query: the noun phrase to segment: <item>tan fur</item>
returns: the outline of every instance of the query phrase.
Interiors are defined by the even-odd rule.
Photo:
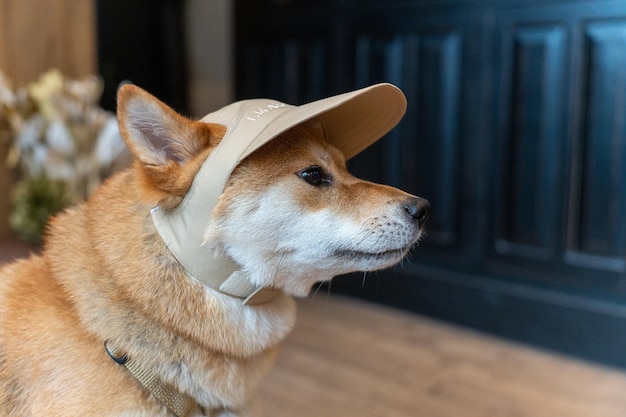
[[[253,307],[242,306],[241,301],[219,293],[188,277],[157,235],[149,211],[156,204],[173,207],[180,202],[200,166],[226,131],[222,126],[199,123],[183,118],[137,87],[126,86],[120,90],[118,115],[123,136],[136,159],[132,168],[111,178],[84,203],[67,210],[52,220],[42,255],[19,261],[0,270],[0,416],[169,416],[167,410],[138,384],[124,367],[117,365],[107,356],[102,343],[108,339],[124,347],[130,356],[196,400],[211,416],[240,413],[275,359],[278,346],[294,325],[295,307],[289,294],[303,295],[315,280],[304,273],[277,274],[272,283],[288,293],[270,303]],[[254,228],[255,213],[264,213],[265,196],[278,192],[280,204],[295,212],[275,217],[276,222],[298,221],[298,213],[328,212],[354,219],[355,224],[376,224],[376,212],[392,218],[398,210],[388,208],[409,195],[392,188],[360,181],[346,173],[343,155],[320,138],[320,127],[310,123],[286,133],[252,155],[235,170],[214,212],[206,214],[211,224],[206,231],[207,245],[226,251],[244,266],[257,258],[242,256],[235,223]],[[313,165],[324,166],[333,177],[333,187],[312,187],[297,176],[298,171]],[[265,238],[268,257],[274,244],[276,253],[286,250],[268,234]],[[411,232],[409,246],[420,237],[414,226],[403,225],[400,235]]]

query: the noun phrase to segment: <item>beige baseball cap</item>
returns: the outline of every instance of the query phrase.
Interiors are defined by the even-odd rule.
[[[225,136],[203,164],[181,204],[172,209],[162,209],[156,206],[152,211],[153,221],[160,235],[169,249],[190,275],[212,288],[246,299],[251,291],[257,291],[254,283],[230,285],[224,285],[231,275],[242,277],[239,266],[222,253],[216,253],[203,246],[203,233],[228,179],[235,167],[247,156],[284,132],[314,117],[320,120],[324,128],[327,141],[343,152],[348,160],[375,142],[391,130],[402,118],[406,110],[406,99],[401,90],[392,84],[382,83],[365,88],[323,99],[299,106],[295,106],[269,99],[254,99],[235,102],[202,118],[202,122],[222,124],[228,128]]]

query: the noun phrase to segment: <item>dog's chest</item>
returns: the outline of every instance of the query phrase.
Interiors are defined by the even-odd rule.
[[[194,364],[179,376],[179,386],[185,388],[191,392],[198,403],[203,405],[208,409],[216,410],[223,409],[238,409],[244,407],[249,401],[260,383],[269,371],[275,360],[278,353],[278,345],[250,358],[239,358],[217,355],[205,358],[202,362]],[[171,372],[180,372],[180,367],[177,371],[172,367]]]

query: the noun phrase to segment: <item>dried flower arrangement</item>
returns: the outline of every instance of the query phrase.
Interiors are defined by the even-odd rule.
[[[49,216],[76,202],[83,200],[108,176],[116,169],[124,165],[128,155],[124,144],[120,136],[115,115],[98,106],[103,87],[101,80],[95,76],[79,80],[66,79],[57,70],[50,70],[42,75],[38,80],[23,88],[13,89],[10,81],[0,71],[0,143],[10,147],[6,164],[17,173],[18,181],[13,193],[13,210],[11,214],[11,225],[21,238],[35,243],[39,243]]]

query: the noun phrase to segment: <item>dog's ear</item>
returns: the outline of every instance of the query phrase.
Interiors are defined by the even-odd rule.
[[[159,100],[140,88],[133,85],[123,85],[118,92],[118,102],[117,113],[121,135],[136,159],[135,166],[142,184],[143,195],[149,202],[171,207],[178,204],[187,191],[196,173],[210,152],[220,141],[226,130],[224,126],[193,121],[183,117]]]

